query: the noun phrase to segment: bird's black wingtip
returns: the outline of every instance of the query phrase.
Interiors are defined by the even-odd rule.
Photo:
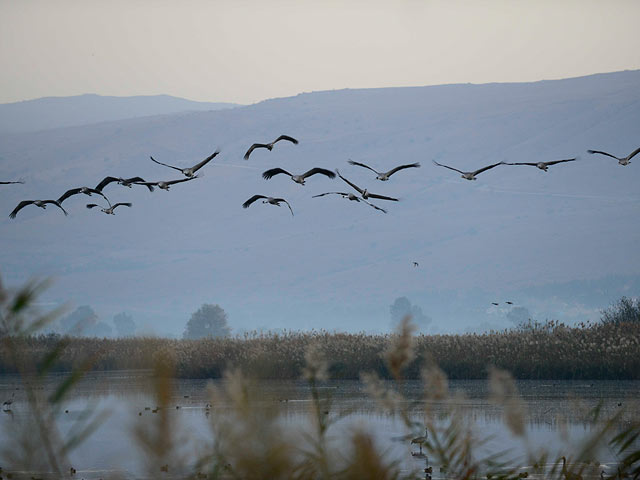
[[[593,150],[588,149],[587,152],[591,154],[597,153]]]

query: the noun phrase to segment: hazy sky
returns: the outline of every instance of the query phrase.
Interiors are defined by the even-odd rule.
[[[566,0],[558,1],[332,1],[281,0],[155,1],[125,0],[100,1],[0,0],[0,104],[45,96],[62,96],[92,93],[111,95],[169,94],[196,100],[249,103],[272,97],[293,95],[305,91],[346,88],[418,85],[467,82],[523,81],[569,77],[601,72],[640,68],[640,54],[637,23],[640,13],[639,1]]]

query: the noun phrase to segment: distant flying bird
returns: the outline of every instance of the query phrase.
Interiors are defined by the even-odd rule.
[[[625,166],[629,164],[632,157],[633,158],[636,154],[640,153],[640,148],[638,148],[631,153],[626,157],[620,158],[608,153],[603,151],[591,150],[586,150],[591,154],[600,154],[608,156],[617,160],[620,165]]]
[[[102,191],[104,187],[110,183],[115,182],[126,187],[131,188],[133,184],[139,184],[146,181],[140,177],[134,177],[126,179],[107,176],[97,185],[95,189],[99,191]],[[154,187],[149,185],[144,185],[152,192],[154,191]]]
[[[243,208],[247,208],[258,199],[264,199],[261,203],[268,203],[272,205],[281,206],[280,203],[285,203],[289,208],[293,217],[294,213],[289,203],[285,199],[281,198],[268,197],[263,195],[254,195],[242,204]]]
[[[496,302],[492,302],[491,301],[492,305],[497,306],[500,304]]]
[[[476,180],[476,176],[481,173],[500,165],[504,164],[504,162],[500,162],[490,165],[484,167],[480,169],[470,172],[464,172],[453,167],[438,163],[439,162],[432,161],[437,165],[457,172],[462,174],[462,178],[469,180]]]
[[[388,212],[384,209],[379,207],[359,197],[352,193],[340,192],[327,192],[317,195],[315,195],[311,198],[322,197],[320,196],[330,195],[334,194],[339,195],[346,199],[351,200],[349,201],[363,202],[377,210],[381,211],[386,214]]]
[[[419,265],[419,263],[414,261],[413,264],[414,267],[418,267]]]
[[[366,200],[370,198],[385,200],[394,201],[399,201],[398,199],[371,193],[366,189],[362,189],[351,182],[345,178],[340,174],[337,169],[336,172],[340,178],[361,194],[362,198]]]
[[[265,171],[262,175],[265,180],[271,179],[274,176],[280,174],[285,174],[290,176],[293,181],[301,185],[305,185],[305,179],[316,174],[322,174],[330,178],[335,178],[335,173],[329,170],[321,168],[316,167],[309,170],[301,175],[293,175],[285,170],[280,168],[275,168]]]
[[[135,182],[135,184],[144,185],[152,189],[154,185],[161,189],[168,191],[171,185],[172,185],[193,180],[200,177],[196,176],[186,178],[182,179],[168,181],[148,182]]]
[[[81,188],[76,188],[68,190],[56,201],[62,205],[62,202],[71,196],[78,194],[84,194],[90,197],[94,193],[100,195],[108,201],[107,197],[103,194],[100,190],[87,187],[79,187]]]
[[[24,180],[19,180],[17,181],[0,181],[0,185],[13,184],[23,184],[25,183]]]
[[[61,206],[59,202],[55,200],[26,200],[19,203],[14,210],[10,213],[9,217],[13,219],[15,218],[17,213],[23,208],[28,205],[32,204],[44,209],[46,209],[46,204],[53,204],[60,208],[66,216],[68,214],[65,209]]]
[[[509,301],[504,302],[509,305],[513,305],[513,302]]]
[[[248,160],[251,153],[257,148],[265,148],[271,151],[275,143],[282,140],[286,140],[291,142],[294,144],[300,143],[294,138],[286,135],[282,135],[272,142],[267,144],[255,143],[248,149],[244,156],[244,160]]]
[[[112,215],[116,215],[115,214],[114,210],[119,206],[124,206],[131,207],[133,203],[117,203],[113,205],[109,204],[109,208],[103,208],[99,205],[95,204],[87,204],[85,208],[90,209],[97,207],[99,207],[102,212],[106,214]]]
[[[151,160],[156,163],[179,171],[187,177],[190,178],[194,177],[196,172],[214,158],[221,152],[217,149],[215,152],[197,164],[192,167],[188,168],[181,168],[173,166],[160,162],[156,160],[151,156],[150,157]]]
[[[380,172],[362,163],[356,162],[349,159],[348,164],[360,166],[368,169],[376,173],[377,175],[376,179],[383,181],[388,181],[390,176],[400,170],[410,168],[419,168],[421,163],[416,163],[398,166],[394,168],[387,172]]]
[[[509,163],[505,163],[505,165],[524,165],[533,166],[546,172],[550,166],[561,163],[574,161],[578,158],[572,158],[570,159],[558,160],[554,161],[544,162],[525,162]]]

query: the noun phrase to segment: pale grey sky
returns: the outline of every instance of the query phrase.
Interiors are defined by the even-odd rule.
[[[293,95],[305,91],[348,88],[538,80],[570,77],[602,72],[640,68],[640,54],[637,21],[640,16],[640,2],[633,0],[528,1],[401,1],[221,0],[213,1],[71,0],[0,0],[0,104],[45,96],[62,96],[92,93],[117,96],[167,94],[198,100],[249,103],[267,98]]]

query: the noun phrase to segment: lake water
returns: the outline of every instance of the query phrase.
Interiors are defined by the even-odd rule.
[[[489,403],[487,383],[483,381],[451,381],[449,390],[464,392],[456,401],[478,437],[491,437],[481,451],[495,453],[510,448],[512,458],[523,458],[525,451],[547,449],[555,460],[559,454],[572,455],[566,448],[567,443],[576,449],[595,430],[586,419],[589,411],[601,403],[604,418],[622,412],[620,424],[640,419],[640,381],[521,381],[517,383],[520,394],[526,406],[527,441],[512,435],[504,425],[502,409]],[[56,419],[61,432],[69,432],[85,412],[104,412],[106,419],[71,455],[71,463],[77,470],[76,478],[94,479],[115,476],[122,478],[148,477],[148,466],[134,437],[134,428],[152,424],[158,417],[151,411],[156,405],[148,375],[143,372],[109,372],[89,375],[78,384],[64,401],[63,409]],[[445,478],[438,465],[426,458],[414,455],[418,448],[398,439],[408,434],[400,418],[380,411],[373,400],[367,396],[361,383],[356,381],[334,381],[322,385],[321,392],[333,398],[328,416],[337,419],[329,431],[330,445],[338,450],[352,430],[362,428],[373,433],[377,443],[389,458],[399,459],[404,471],[421,471],[426,464],[433,465],[433,478]],[[205,407],[210,401],[206,380],[176,380],[170,402],[170,417],[184,442],[181,449],[188,465],[190,452],[204,449],[212,440],[210,420],[224,415],[229,406],[215,402],[209,410]],[[262,381],[258,384],[261,403],[279,408],[281,423],[300,432],[310,428],[312,412],[309,387],[303,382]],[[20,378],[16,376],[0,376],[0,400],[13,400],[10,410],[0,413],[0,449],[10,447],[20,441],[16,431],[25,431],[22,425],[32,417]],[[410,381],[402,386],[407,400],[406,406],[413,421],[420,422],[423,418],[422,384]],[[616,460],[612,451],[604,448],[597,456],[605,469],[610,468]],[[43,383],[41,393],[51,393],[61,380],[62,376],[50,375]],[[434,404],[435,414],[444,412],[444,404]],[[34,472],[22,472],[22,478],[32,478]],[[162,478],[172,478],[176,472],[171,471]],[[1,456],[0,465],[6,467],[6,458]],[[221,386],[223,381],[218,380],[211,383]]]

